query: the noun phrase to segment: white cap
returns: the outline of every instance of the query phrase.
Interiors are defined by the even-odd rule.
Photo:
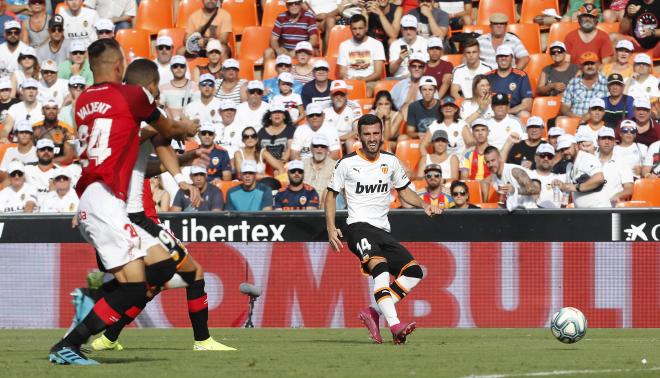
[[[487,119],[482,118],[478,118],[471,124],[472,128],[476,127],[477,126],[483,126],[487,128],[489,128]]]
[[[538,155],[541,154],[546,153],[550,154],[555,155],[555,151],[551,144],[549,143],[541,143],[537,148],[535,153]]]
[[[559,127],[553,127],[549,129],[548,134],[549,137],[558,137],[562,135],[566,134],[565,130]]]
[[[231,58],[226,60],[225,60],[222,65],[223,70],[224,69],[228,69],[231,68],[240,69],[240,65],[238,61],[235,59]]]
[[[427,63],[429,58],[428,56],[429,55],[424,52],[415,52],[410,56],[409,60],[409,64],[410,63],[414,61],[418,61],[421,62],[425,64]]]
[[[561,41],[555,41],[549,46],[549,50],[553,48],[560,48],[566,51],[566,47],[564,43]]]
[[[38,90],[39,86],[40,86],[38,81],[32,78],[27,78],[21,83],[21,87],[22,89],[29,88],[37,88]]]
[[[221,111],[228,110],[235,110],[237,109],[237,105],[234,101],[230,100],[225,100],[220,103],[219,108]]]
[[[314,63],[313,68],[316,69],[322,68],[329,69],[329,65],[328,62],[322,59],[319,59]]]
[[[628,120],[628,119],[622,121],[619,126],[620,129],[626,128],[630,128],[637,129],[637,124],[632,120]]]
[[[625,49],[630,51],[634,51],[634,47],[631,41],[624,39],[622,39],[618,41],[615,47],[617,49]]]
[[[33,129],[32,125],[29,120],[21,119],[16,122],[14,126],[14,130],[17,132],[32,132],[33,134]]]
[[[638,108],[651,109],[651,105],[649,99],[644,97],[636,97],[633,102],[633,106],[634,108]]]
[[[191,166],[190,173],[191,175],[202,174],[206,175],[207,173],[207,169],[204,167],[193,165],[195,166]]]
[[[264,86],[262,82],[258,80],[252,80],[248,82],[247,86],[247,90],[252,90],[257,89],[263,91],[264,91]]]
[[[199,132],[208,131],[215,133],[215,126],[210,122],[201,122],[200,125]]]
[[[12,84],[9,78],[7,77],[0,79],[0,90],[5,89],[10,89],[12,88]]]
[[[649,55],[642,53],[635,55],[634,62],[636,64],[643,64],[652,65],[652,61]]]
[[[170,61],[170,66],[174,65],[175,64],[180,64],[187,65],[187,63],[185,57],[181,55],[173,55]]]
[[[269,110],[271,113],[274,112],[286,112],[286,108],[285,108],[284,104],[280,103],[281,102],[277,102],[275,103],[271,103],[269,106]]]
[[[99,31],[104,30],[114,31],[114,27],[115,27],[114,23],[109,19],[105,18],[104,18],[97,20],[98,21],[94,24],[94,28]]]
[[[543,127],[544,127],[544,122],[542,118],[537,116],[533,116],[529,117],[526,123],[526,127],[534,126]]]
[[[173,47],[173,41],[171,37],[166,35],[164,35],[159,37],[158,37],[156,41],[156,46],[166,46]]]
[[[52,107],[58,108],[59,106],[59,105],[58,101],[54,98],[51,97],[42,103],[42,107],[47,107],[54,108]]]
[[[597,135],[598,135],[598,138],[608,137],[615,138],[615,134],[614,129],[606,126],[600,129]]]
[[[310,42],[306,41],[301,41],[297,43],[294,51],[296,52],[301,51],[307,51],[311,53],[313,53],[314,50],[313,47]]]
[[[16,171],[19,171],[23,173],[25,172],[25,168],[24,164],[20,161],[16,160],[13,160],[8,164],[7,169],[7,173],[11,174],[12,173]]]
[[[44,71],[58,72],[58,67],[57,63],[53,60],[52,59],[48,59],[41,62],[40,67],[41,70]]]
[[[430,37],[427,42],[427,49],[434,48],[434,47],[443,48],[443,42],[440,38],[433,36],[435,37]]]
[[[560,135],[557,141],[557,150],[559,150],[570,147],[571,145],[576,143],[576,142],[575,138],[571,135],[569,134]]]
[[[71,85],[81,84],[85,86],[86,82],[85,78],[79,75],[74,75],[69,78],[68,84]]]
[[[70,179],[72,178],[71,175],[68,170],[63,168],[57,167],[58,168],[54,168],[51,172],[51,179],[56,179],[57,177],[64,176]]]
[[[206,73],[201,75],[200,74],[199,83],[201,83],[206,81],[210,81],[214,83],[215,85],[215,77],[212,75],[208,73]]]
[[[317,133],[315,134],[314,134],[311,141],[311,145],[322,145],[328,147],[329,143],[328,138],[323,134]]]
[[[339,92],[348,93],[349,89],[347,84],[345,81],[341,80],[335,80],[331,82],[330,90],[331,94],[333,94]]]
[[[596,107],[605,108],[605,104],[603,99],[599,98],[593,98],[590,100],[589,107],[590,109]]]
[[[294,84],[294,78],[292,74],[288,72],[283,72],[278,75],[277,80],[282,82]]]
[[[256,161],[252,160],[244,160],[241,165],[241,170],[240,168],[241,173],[256,173],[257,171],[257,165]]]
[[[291,65],[292,64],[292,60],[291,57],[285,54],[277,55],[275,63],[276,65],[283,64]]]
[[[33,47],[29,46],[25,46],[20,50],[19,57],[22,56],[31,56],[36,58],[36,51]]]
[[[304,171],[304,165],[302,161],[300,160],[291,160],[287,165],[287,170],[290,171],[296,169],[300,169]]]
[[[400,23],[403,28],[417,28],[418,26],[418,21],[416,17],[412,15],[408,14],[401,18]]]
[[[437,89],[437,83],[436,79],[432,76],[422,76],[419,83],[420,90],[424,85],[431,85],[436,87]]]
[[[219,40],[215,39],[211,39],[207,42],[206,49],[207,52],[216,51],[222,52],[222,46]]]
[[[588,134],[584,132],[580,132],[582,133],[577,133],[574,137],[574,139],[576,143],[589,142],[593,142],[593,138],[591,134]]]
[[[43,139],[39,139],[36,144],[36,149],[38,150],[49,147],[54,149],[55,146],[52,140],[47,138],[41,138]]]
[[[85,52],[87,48],[87,47],[86,43],[82,40],[73,40],[70,45],[70,52],[81,52],[79,51]]]
[[[496,52],[496,56],[511,56],[513,55],[513,51],[511,47],[508,45],[501,45],[497,48]]]
[[[21,24],[18,22],[14,20],[9,20],[4,23],[4,29],[5,31],[11,29],[21,29]]]
[[[312,102],[307,105],[305,112],[307,116],[315,114],[323,114],[323,109],[321,105]]]

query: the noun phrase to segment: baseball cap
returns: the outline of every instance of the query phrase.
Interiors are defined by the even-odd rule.
[[[86,82],[85,78],[79,75],[74,75],[70,77],[68,83],[70,86],[73,85],[81,84],[85,86]]]
[[[215,77],[212,75],[208,73],[204,73],[206,74],[202,74],[199,79],[199,83],[201,84],[201,83],[209,81],[214,83],[215,85]]]
[[[0,90],[5,89],[10,89],[12,88],[12,84],[9,78],[7,77],[0,79]]]
[[[622,85],[624,84],[624,81],[622,75],[618,73],[613,73],[609,75],[607,79],[608,83],[608,85],[614,83],[618,83]]]
[[[48,107],[49,108],[55,108],[59,107],[59,105],[58,101],[54,98],[50,97],[52,98],[49,98],[45,101],[43,102],[42,107],[44,108]]]
[[[598,132],[597,136],[599,137],[597,138],[603,138],[608,137],[615,138],[615,134],[614,129],[613,129],[609,127],[602,127]]]
[[[105,18],[104,18],[97,20],[98,21],[94,24],[94,28],[99,31],[104,30],[114,31],[114,27],[115,27],[114,23],[109,19]]]
[[[472,124],[472,128],[474,128],[477,126],[483,126],[487,128],[489,128],[488,126],[488,122],[486,119],[482,118],[477,118]]]
[[[185,57],[181,55],[174,55],[170,60],[170,66],[177,64],[187,65],[187,63]]]
[[[418,26],[418,21],[416,17],[412,15],[408,14],[401,18],[400,23],[403,28],[417,28]]]
[[[508,105],[509,103],[509,99],[507,95],[503,93],[497,93],[493,96],[491,101],[492,105]]]
[[[237,109],[237,105],[234,101],[230,100],[225,100],[220,103],[219,108],[221,111],[230,110],[235,110]]]
[[[288,72],[282,72],[278,75],[277,80],[280,82],[289,83],[293,84],[294,82],[294,78],[292,74]]]
[[[70,52],[81,52],[79,51],[85,52],[87,47],[85,42],[82,40],[75,40],[71,42],[70,48]]]
[[[39,150],[43,148],[47,148],[49,147],[53,149],[55,148],[54,144],[52,140],[47,138],[41,138],[43,139],[39,139],[36,144],[36,149]]]
[[[432,163],[425,165],[424,173],[426,173],[430,171],[436,171],[440,173],[442,173],[442,168],[440,164]]]
[[[156,46],[166,46],[173,47],[173,41],[171,37],[166,35],[165,35],[157,38],[156,42]]]
[[[574,137],[575,142],[577,143],[588,142],[592,142],[593,140],[592,135],[588,134],[585,132],[578,132]]]
[[[434,48],[439,48],[443,49],[443,43],[441,39],[437,37],[430,37],[427,42],[427,49]]]
[[[638,108],[651,109],[651,107],[650,102],[648,98],[640,97],[636,97],[633,102],[633,106],[634,108]]]
[[[52,16],[48,23],[48,27],[51,28],[58,26],[63,27],[64,23],[64,20],[62,16],[58,14],[56,14]]]
[[[252,160],[244,160],[241,165],[241,173],[256,173],[257,171],[257,165],[256,161]]]
[[[349,88],[348,87],[345,81],[341,80],[335,80],[331,82],[330,90],[331,94],[334,94],[340,92],[347,94]]]
[[[292,60],[290,56],[284,54],[276,56],[276,60],[275,63],[276,65],[283,64],[291,65],[292,64]]]
[[[541,143],[537,148],[535,153],[538,155],[543,154],[550,154],[555,155],[555,151],[554,149],[550,143]]]
[[[53,60],[52,59],[48,59],[41,62],[41,70],[44,71],[58,72],[58,67],[57,63]]]
[[[637,129],[637,125],[634,121],[630,120],[624,120],[619,124],[620,129],[627,128]]]
[[[191,175],[202,174],[206,175],[207,173],[207,169],[204,167],[198,166],[194,165],[196,166],[192,166],[190,172]]]
[[[282,103],[278,102],[276,103],[271,103],[269,106],[269,110],[271,113],[276,112],[286,112],[286,108],[285,107]]]
[[[634,59],[634,64],[643,64],[652,65],[652,62],[650,57],[649,56],[649,55],[642,53],[638,54],[637,54]]]
[[[415,61],[421,62],[425,64],[428,62],[428,56],[426,53],[420,52],[415,52],[410,56],[409,60],[409,64]]]
[[[32,47],[28,46],[24,46],[20,51],[19,56],[19,60],[20,58],[20,56],[29,56],[37,58],[36,57],[36,50]]]
[[[456,103],[454,98],[450,96],[445,96],[440,102],[440,106],[442,107],[447,105],[451,105],[457,108],[459,108],[459,107]]]
[[[615,47],[615,49],[625,49],[629,51],[634,51],[634,47],[631,41],[624,39],[622,39],[618,41]]]
[[[25,168],[23,163],[22,162],[17,160],[13,160],[8,164],[7,171],[10,174],[17,171],[24,173],[25,172]]]
[[[222,69],[229,69],[231,68],[240,69],[240,65],[238,61],[236,59],[230,58],[226,60],[225,60],[222,65]]]
[[[21,83],[21,87],[22,89],[29,88],[39,88],[39,82],[36,80],[32,78],[27,78]]]
[[[543,128],[544,126],[544,122],[542,118],[537,116],[533,116],[529,117],[526,123],[526,127],[528,128],[531,127],[538,127]]]
[[[549,51],[553,49],[554,48],[558,48],[564,50],[562,51],[566,51],[566,47],[564,43],[561,41],[554,41],[549,47]]]
[[[9,20],[4,23],[4,30],[17,29],[21,29],[21,24],[18,22],[14,20]]]
[[[322,145],[328,147],[329,143],[328,138],[323,134],[317,133],[312,137],[311,144],[312,146],[317,145]]]
[[[434,142],[441,139],[447,141],[448,143],[448,135],[446,131],[444,130],[436,130],[432,135],[432,136],[431,140]]]
[[[313,47],[310,42],[306,41],[301,41],[297,43],[294,50],[295,52],[302,51],[306,51],[312,53],[313,53],[314,50]]]
[[[210,39],[207,44],[206,47],[206,49],[207,53],[213,51],[217,51],[222,52],[222,46],[219,40],[215,39]]]
[[[565,130],[559,127],[553,127],[549,129],[548,133],[548,137],[558,137],[562,135],[566,134]]]
[[[63,176],[68,178],[71,179],[71,175],[67,169],[61,168],[54,168],[51,172],[51,179],[55,179],[58,177]]]
[[[498,13],[500,12],[492,14],[489,18],[489,22],[492,23],[506,23],[509,21],[507,15],[503,13]]]
[[[264,86],[262,82],[258,80],[252,80],[250,81],[249,81],[247,86],[247,90],[253,90],[257,89],[262,91],[264,90]]]
[[[599,13],[597,8],[593,4],[589,3],[587,3],[578,8],[578,16],[587,15],[595,17],[598,17]]]
[[[603,109],[605,108],[605,104],[603,99],[599,98],[593,98],[590,100],[589,107],[590,109],[596,107],[603,108]]]
[[[321,59],[319,60],[318,60],[314,63],[313,68],[314,70],[321,69],[325,69],[329,70],[329,66],[328,62],[322,59]]]
[[[591,51],[587,51],[580,56],[579,61],[580,64],[583,64],[587,62],[599,62],[600,60],[597,55],[593,52]]]
[[[497,48],[496,52],[496,56],[511,56],[513,55],[513,51],[511,47],[508,45],[501,45]]]
[[[29,120],[22,119],[18,121],[17,121],[14,127],[14,129],[17,133],[20,132],[32,132],[33,134],[33,128]]]
[[[431,85],[435,87],[438,87],[436,79],[432,76],[422,76],[419,83],[420,90],[423,86],[427,85]]]
[[[309,103],[306,108],[305,112],[307,116],[317,114],[323,114],[323,110],[322,106],[316,103]]]
[[[571,135],[569,134],[560,135],[557,141],[557,151],[570,147],[571,145],[576,143],[576,142],[575,138]]]
[[[199,132],[203,132],[203,131],[216,133],[215,132],[215,126],[210,122],[202,122],[200,125]]]
[[[300,160],[290,160],[287,166],[287,170],[290,171],[296,169],[300,169],[304,171],[304,165],[302,161]]]

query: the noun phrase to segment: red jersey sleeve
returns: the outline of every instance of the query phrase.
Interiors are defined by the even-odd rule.
[[[156,120],[160,117],[160,113],[158,110],[155,99],[153,97],[147,90],[140,86],[136,85],[124,85],[124,95],[134,119],[150,123]]]

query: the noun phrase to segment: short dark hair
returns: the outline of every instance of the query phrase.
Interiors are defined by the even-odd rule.
[[[353,23],[364,22],[365,24],[367,23],[367,19],[361,14],[354,14],[350,19],[350,25],[355,24]]]
[[[466,48],[475,46],[480,47],[478,40],[474,38],[469,38],[463,45],[464,50]]]
[[[462,181],[460,181],[456,180],[458,181],[453,181],[450,186],[450,193],[453,193],[454,189],[460,187],[464,188],[465,191],[467,195],[466,198],[469,197],[469,189],[466,183]]]
[[[110,38],[108,39],[99,39],[95,41],[87,48],[90,67],[92,72],[98,71],[102,62],[102,57],[106,52],[110,51],[119,55],[122,60],[123,58],[121,47],[115,39]]]
[[[155,62],[147,59],[137,59],[130,63],[127,68],[125,73],[124,80],[125,83],[139,85],[145,87],[154,82],[159,82],[160,78],[159,76],[158,67]]]
[[[357,127],[358,131],[358,135],[360,135],[362,130],[362,126],[367,125],[371,125],[378,124],[380,127],[382,132],[383,130],[383,124],[380,118],[373,114],[367,114],[362,116],[361,116],[358,121]]]
[[[500,155],[500,152],[498,148],[494,146],[488,146],[484,151],[484,156],[486,155],[494,152]]]

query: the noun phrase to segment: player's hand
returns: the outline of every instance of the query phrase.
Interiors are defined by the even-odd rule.
[[[190,200],[192,206],[196,208],[201,204],[201,195],[198,188],[195,186],[186,182],[179,183],[179,188],[187,195]]]
[[[424,208],[424,212],[430,217],[435,216],[433,215],[438,215],[442,214],[443,210],[442,208],[437,205],[433,205],[425,203]]]
[[[501,193],[507,193],[505,194],[512,193],[514,190],[512,184],[500,184],[498,187],[498,192]]]
[[[194,158],[191,165],[202,166],[207,166],[210,164],[210,160],[209,155],[213,147],[211,146],[212,147],[204,148],[200,147],[194,150],[195,157]]]
[[[329,242],[333,248],[336,252],[340,252],[342,247],[342,243],[341,238],[343,238],[343,235],[340,229],[336,228],[330,228],[332,229],[328,229],[328,234]]]
[[[183,124],[186,130],[186,136],[191,137],[195,137],[199,131],[200,125],[200,123],[198,119],[192,120],[186,119],[182,119],[180,122]]]
[[[73,228],[77,228],[79,224],[79,222],[77,214],[72,217],[71,226]]]

